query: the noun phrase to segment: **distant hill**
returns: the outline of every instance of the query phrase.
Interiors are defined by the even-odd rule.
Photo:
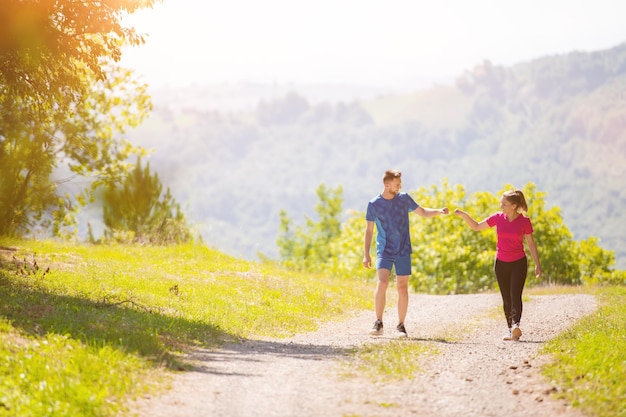
[[[320,91],[315,97],[311,86],[304,92],[293,86],[280,94],[259,95],[259,86],[238,86],[233,96],[218,96],[225,90],[199,86],[185,90],[154,90],[155,111],[149,120],[130,135],[134,143],[155,150],[149,161],[204,236],[205,242],[238,257],[254,258],[258,252],[275,258],[279,211],[284,208],[295,221],[313,215],[317,185],[343,186],[346,209],[364,210],[368,200],[382,190],[381,175],[390,166],[402,170],[405,191],[442,182],[445,177],[452,184],[463,184],[468,192],[481,190],[495,192],[508,182],[520,187],[530,181],[547,194],[548,205],[560,205],[566,224],[578,240],[597,235],[603,248],[615,251],[620,269],[626,269],[626,102],[626,44],[608,50],[546,57],[511,67],[501,67],[485,62],[459,76],[455,83],[400,94],[368,91],[363,99],[334,100]],[[349,97],[358,97],[358,90],[349,90]]]
[[[218,111],[224,113],[254,112],[260,101],[270,101],[282,98],[290,92],[296,91],[311,103],[316,104],[324,102],[347,102],[359,99],[369,99],[405,91],[400,87],[375,87],[359,85],[303,85],[281,84],[240,83],[238,84],[225,83],[221,84],[199,85],[193,84],[176,88],[164,86],[156,87],[150,87],[150,93],[156,106],[180,110],[189,110]]]

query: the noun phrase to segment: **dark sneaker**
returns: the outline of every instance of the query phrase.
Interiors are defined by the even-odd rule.
[[[372,328],[369,332],[370,335],[375,335],[373,336],[382,335],[383,333],[383,324],[381,320],[376,320]]]
[[[405,328],[404,323],[399,323],[396,328],[396,336],[400,338],[405,338],[407,337],[407,333]]]
[[[514,324],[511,331],[511,340],[515,341],[519,341],[520,337],[521,337],[522,333],[521,329],[519,328],[519,324]]]

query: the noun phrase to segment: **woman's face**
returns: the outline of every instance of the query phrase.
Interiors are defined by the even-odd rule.
[[[502,197],[500,201],[500,206],[502,210],[505,214],[512,214],[517,212],[517,205],[511,203],[506,197]]]

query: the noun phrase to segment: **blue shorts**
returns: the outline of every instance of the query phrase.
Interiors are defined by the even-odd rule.
[[[387,269],[391,271],[395,263],[395,271],[397,276],[402,276],[411,275],[411,253],[397,258],[377,258],[376,269]]]

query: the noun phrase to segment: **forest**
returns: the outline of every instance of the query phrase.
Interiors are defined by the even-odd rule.
[[[367,202],[382,190],[381,175],[387,167],[402,170],[404,191],[414,191],[420,187],[448,183],[462,186],[470,193],[479,191],[498,192],[505,183],[520,188],[531,182],[546,195],[547,205],[560,208],[564,221],[578,241],[597,236],[601,247],[615,252],[618,268],[626,269],[626,214],[620,209],[626,202],[626,92],[626,44],[607,50],[545,57],[510,67],[497,66],[486,61],[459,75],[454,84],[433,86],[422,90],[342,101],[312,99],[295,88],[279,96],[261,98],[255,105],[237,110],[208,105],[218,99],[214,90],[200,86],[184,89],[156,89],[152,94],[154,109],[150,117],[129,135],[133,144],[153,150],[148,161],[182,206],[191,224],[207,244],[250,260],[259,255],[277,257],[276,241],[280,225],[279,214],[282,209],[301,222],[314,215],[317,186],[342,187],[345,209],[364,212]],[[245,85],[239,95],[245,98]]]

